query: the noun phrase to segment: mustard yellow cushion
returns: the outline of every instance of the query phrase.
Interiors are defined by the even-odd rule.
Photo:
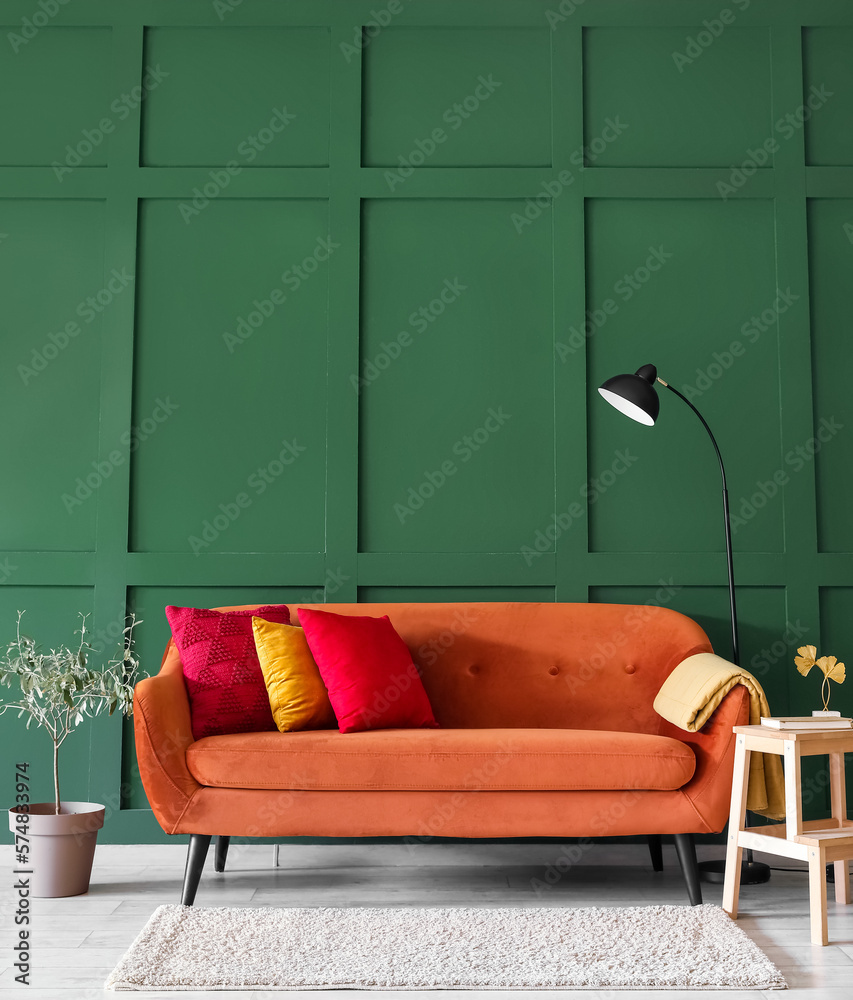
[[[302,628],[268,621],[253,616],[252,624],[256,648],[268,695],[273,717],[279,732],[336,728],[337,723],[326,689],[315,661],[311,653]]]

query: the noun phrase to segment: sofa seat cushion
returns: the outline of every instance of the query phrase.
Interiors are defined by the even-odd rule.
[[[695,771],[695,757],[690,747],[673,738],[624,732],[560,729],[396,729],[345,734],[327,731],[241,733],[202,738],[186,749],[188,770],[201,785],[253,789],[356,790],[514,790],[634,789],[673,790],[687,783]]]

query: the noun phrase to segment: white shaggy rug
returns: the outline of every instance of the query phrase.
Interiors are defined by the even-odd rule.
[[[375,990],[488,989],[786,989],[784,976],[717,905],[694,906],[658,906],[619,908],[201,908],[160,905],[107,981],[104,988],[116,990],[304,990],[346,988]]]

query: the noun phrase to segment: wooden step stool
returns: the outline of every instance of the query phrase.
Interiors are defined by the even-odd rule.
[[[746,848],[808,862],[809,875],[811,942],[819,946],[828,944],[826,877],[826,863],[834,863],[836,903],[851,903],[848,860],[853,858],[853,820],[847,819],[844,752],[853,752],[853,730],[777,730],[759,725],[734,727],[736,741],[731,808],[728,832],[723,908],[733,919],[737,918],[742,852]],[[744,827],[751,751],[778,755],[784,758],[786,811],[786,822],[757,827]],[[820,754],[829,755],[831,806],[832,817],[803,822],[801,799],[801,757]]]

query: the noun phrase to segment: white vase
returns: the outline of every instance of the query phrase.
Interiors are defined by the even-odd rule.
[[[55,814],[55,803],[34,803],[29,805],[27,821],[21,822],[21,814],[17,808],[9,809],[9,825],[13,833],[23,832],[30,850],[25,863],[16,862],[15,869],[31,870],[31,874],[16,874],[15,878],[29,878],[30,896],[35,897],[60,897],[84,894],[88,890],[98,831],[104,824],[105,807],[97,803],[62,801],[60,815]]]

